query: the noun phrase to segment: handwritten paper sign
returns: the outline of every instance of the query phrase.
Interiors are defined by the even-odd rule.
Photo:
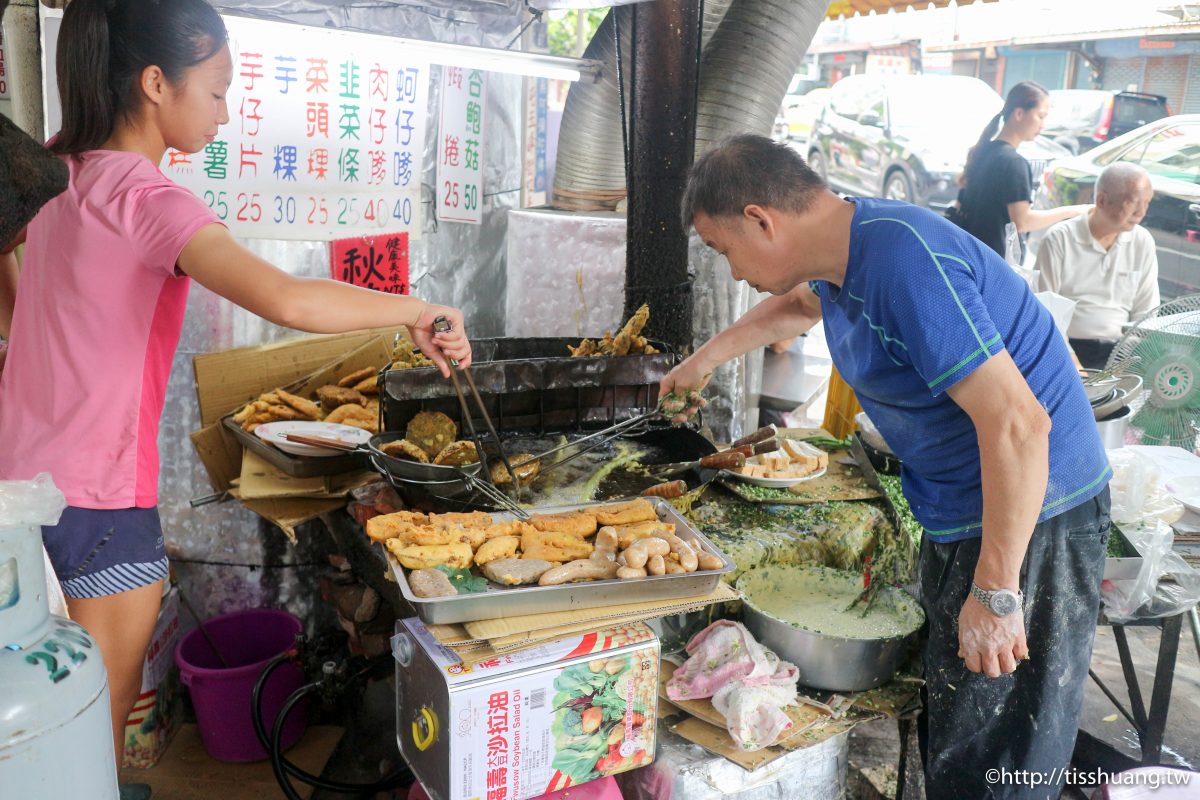
[[[8,99],[10,94],[9,87],[9,80],[3,33],[0,31],[0,99]]]
[[[410,294],[408,233],[334,240],[331,244],[331,271],[333,279],[375,290],[396,294]]]
[[[225,16],[235,67],[227,99],[230,119],[202,151],[191,155],[168,150],[161,167],[166,175],[199,195],[237,236],[278,239],[329,240],[353,236],[408,232],[414,239],[420,235],[420,182],[430,67],[383,37]]]
[[[483,190],[483,149],[486,72],[447,66],[443,70],[442,102],[438,146],[437,181],[437,212],[439,220],[479,224],[482,218]]]

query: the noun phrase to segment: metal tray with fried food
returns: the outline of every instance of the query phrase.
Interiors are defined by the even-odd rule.
[[[723,563],[720,569],[626,579],[597,580],[553,586],[538,585],[503,587],[490,582],[488,591],[433,598],[418,598],[411,590],[406,569],[381,545],[403,596],[426,624],[448,624],[527,615],[702,596],[715,592],[722,576],[734,570],[734,563],[666,501],[648,498],[654,504],[659,520],[676,525],[676,534],[684,533],[695,538],[708,553],[718,556]],[[536,508],[529,511],[538,514],[552,514],[599,508],[619,501]],[[512,514],[492,512],[491,516],[496,523],[513,520]]]
[[[333,456],[302,456],[286,453],[243,429],[241,425],[233,420],[233,414],[222,417],[221,422],[245,448],[249,449],[286,474],[298,478],[316,477],[360,470],[370,469],[371,465],[367,451],[349,452]]]

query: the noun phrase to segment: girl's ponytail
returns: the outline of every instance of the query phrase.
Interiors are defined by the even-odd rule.
[[[998,131],[1003,118],[1003,112],[996,114],[986,125],[977,141],[969,150],[966,164],[963,174],[965,179],[969,180],[969,173],[975,154],[979,152],[981,147],[994,138]]]
[[[57,65],[59,91],[62,108],[62,129],[49,147],[58,154],[74,154],[101,147],[112,134],[120,118],[131,119],[141,100],[135,88],[145,68],[157,65],[171,84],[181,84],[187,69],[212,57],[226,44],[227,35],[222,19],[205,0],[73,0],[65,10],[58,40]]]
[[[62,110],[62,129],[49,147],[56,153],[76,153],[97,148],[107,140],[114,127],[120,103],[112,88],[110,77],[110,43],[108,13],[111,0],[74,0],[67,7],[60,30],[56,61],[57,78]]]

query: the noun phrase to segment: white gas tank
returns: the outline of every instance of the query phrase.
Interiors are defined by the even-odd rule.
[[[64,504],[61,494],[44,474],[33,481],[0,481],[0,688],[0,786],[4,797],[21,798],[77,797],[99,800],[118,800],[106,671],[96,642],[80,625],[49,613],[40,524],[55,524]]]

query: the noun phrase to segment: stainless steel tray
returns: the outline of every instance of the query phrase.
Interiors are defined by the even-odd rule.
[[[685,574],[654,576],[629,580],[603,580],[554,586],[502,587],[489,582],[489,589],[484,592],[439,598],[419,598],[412,593],[405,570],[383,546],[385,554],[403,596],[415,609],[419,618],[427,624],[448,624],[562,611],[699,596],[715,591],[722,576],[735,569],[732,560],[718,550],[709,539],[695,529],[668,502],[647,498],[654,502],[660,519],[675,524],[678,532],[685,531],[693,535],[707,551],[721,558],[724,565],[719,569]],[[554,513],[579,510],[606,505],[606,503],[587,504],[530,509],[536,513]],[[513,516],[505,513],[492,513],[494,521],[509,521]]]

